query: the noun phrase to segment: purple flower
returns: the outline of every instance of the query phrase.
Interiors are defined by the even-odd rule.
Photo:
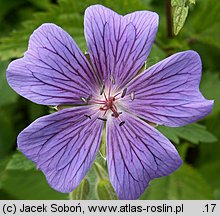
[[[165,59],[138,75],[137,74],[142,67],[151,49],[158,28],[158,14],[147,11],[134,12],[125,16],[120,16],[111,10],[100,5],[88,7],[85,13],[85,35],[91,60],[87,59],[70,36],[59,27],[53,24],[44,24],[34,31],[30,38],[28,49],[23,58],[13,61],[9,66],[7,72],[7,78],[11,87],[22,96],[38,104],[58,106],[65,105],[73,105],[73,107],[64,109],[38,119],[20,133],[18,137],[18,147],[28,158],[36,163],[38,169],[43,171],[51,187],[61,192],[70,192],[77,187],[88,171],[97,154],[100,145],[103,128],[106,124],[107,134],[106,139],[108,171],[110,176],[110,180],[117,194],[120,199],[135,199],[140,196],[153,178],[169,175],[183,163],[177,151],[170,141],[148,123],[150,122],[173,127],[186,125],[201,119],[211,112],[214,101],[206,100],[199,91],[199,84],[201,77],[201,61],[199,55],[193,51],[180,52]]]

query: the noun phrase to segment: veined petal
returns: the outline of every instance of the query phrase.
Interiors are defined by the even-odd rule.
[[[78,186],[78,185],[85,176],[96,156],[100,143],[103,126],[103,122],[98,120],[94,113],[94,110],[87,106],[82,107],[68,108],[38,119],[20,133],[18,137],[18,148],[31,160],[36,163],[38,169],[42,170],[45,175],[50,186],[56,190],[62,192],[70,192]]]
[[[85,19],[84,24],[86,41],[87,39],[88,49],[91,59],[98,74],[101,82],[105,81],[109,82],[112,76],[113,77],[115,85],[118,89],[124,86],[127,82],[131,80],[143,65],[150,51],[157,31],[158,23],[158,16],[155,12],[145,11],[136,12],[123,16],[119,15],[113,11],[100,5],[88,7],[85,13]]]
[[[7,79],[10,86],[18,93],[24,97],[32,101],[40,104],[49,105],[72,104],[82,104],[80,97],[87,98],[94,90],[97,84],[96,78],[88,61],[69,34],[59,27],[54,24],[44,24],[37,28],[30,37],[28,51],[25,53],[23,58],[14,61],[8,66],[7,73]]]
[[[211,112],[213,105],[213,101],[204,98],[199,89],[199,85],[201,77],[201,69],[202,69],[200,57],[195,51],[186,51],[175,54],[156,64],[138,76],[127,85],[127,94],[122,100],[124,103],[124,107],[132,113],[151,122],[172,127],[181,126],[200,120]]]
[[[119,117],[125,122],[123,125],[119,124],[119,120],[115,118],[107,122],[107,156],[109,175],[113,186],[117,194],[120,199],[137,199],[144,191],[148,185],[150,180],[154,178],[168,175],[177,169],[182,163],[180,156],[170,141],[154,128],[138,118],[128,113],[124,113]]]

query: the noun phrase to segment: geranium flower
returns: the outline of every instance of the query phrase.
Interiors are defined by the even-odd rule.
[[[142,194],[152,179],[168,175],[176,170],[183,163],[177,151],[170,141],[154,128],[149,122],[173,127],[182,126],[199,120],[211,112],[213,105],[213,101],[206,100],[199,91],[199,84],[201,77],[201,61],[199,55],[193,51],[187,51],[178,53],[169,57],[137,75],[144,63],[151,49],[158,27],[158,14],[148,11],[141,11],[121,16],[111,10],[100,5],[88,7],[85,13],[85,35],[88,46],[89,60],[85,57],[69,34],[54,24],[44,24],[34,31],[30,38],[28,49],[23,58],[13,61],[7,69],[7,80],[11,87],[20,95],[38,104],[58,106],[73,105],[73,107],[60,110],[55,113],[39,118],[20,133],[17,140],[19,149],[43,171],[51,187],[60,192],[70,192],[76,188],[89,170],[99,149],[103,128],[106,124],[107,165],[111,183],[120,199],[136,199]]]

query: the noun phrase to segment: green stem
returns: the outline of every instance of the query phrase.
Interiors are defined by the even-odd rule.
[[[173,36],[173,27],[172,16],[171,1],[172,0],[166,0],[166,13],[167,29],[167,34],[169,38],[172,38]]]
[[[94,164],[94,168],[96,173],[99,179],[100,178],[102,180],[107,178],[107,176],[106,172],[103,168],[99,163],[95,162]]]

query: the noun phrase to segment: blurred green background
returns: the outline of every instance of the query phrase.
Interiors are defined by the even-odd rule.
[[[138,10],[149,10],[156,11],[160,17],[160,23],[156,40],[151,53],[146,63],[147,67],[176,52],[191,49],[195,50],[200,54],[203,64],[203,74],[200,88],[205,97],[216,100],[213,112],[200,122],[179,128],[158,127],[158,129],[174,143],[184,160],[184,165],[172,175],[158,179],[152,181],[149,187],[140,199],[220,199],[220,76],[220,12],[220,0],[174,0],[170,1],[162,0],[71,0],[0,0],[0,199],[116,199],[115,194],[108,180],[105,163],[98,154],[96,163],[89,172],[86,178],[78,188],[70,195],[56,192],[48,186],[42,173],[36,170],[35,165],[16,150],[16,138],[19,132],[37,118],[50,112],[48,107],[37,105],[19,96],[11,90],[6,81],[6,68],[10,61],[22,56],[27,47],[28,38],[36,27],[46,22],[54,22],[70,33],[83,51],[87,50],[83,32],[83,22],[84,10],[90,5],[99,3],[111,8],[120,14],[124,14]],[[171,3],[171,13],[165,7]],[[97,172],[101,165],[101,177]],[[172,22],[166,20],[171,14]]]

